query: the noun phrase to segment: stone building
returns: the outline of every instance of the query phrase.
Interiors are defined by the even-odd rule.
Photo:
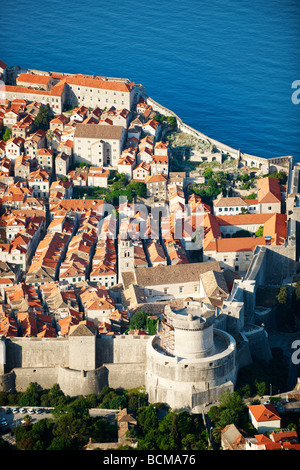
[[[61,177],[66,176],[69,170],[70,162],[70,156],[68,155],[64,152],[60,152],[55,158],[55,173],[57,178]]]
[[[68,76],[65,81],[67,85],[67,94],[66,101],[71,105],[79,106],[84,105],[93,108],[97,106],[103,109],[104,107],[114,106],[118,109],[126,108],[126,109],[131,110],[135,97],[135,84],[128,81],[117,81],[111,80],[101,77],[86,76],[79,74],[71,76]]]
[[[167,403],[173,410],[192,409],[208,401],[216,400],[226,389],[233,391],[237,375],[236,354],[236,342],[229,334],[214,328],[214,310],[199,308],[197,304],[187,302],[185,308],[178,310],[172,310],[169,305],[165,307],[162,322],[163,329],[162,334],[153,338],[147,343],[146,386],[150,403],[160,402]]]
[[[51,338],[0,337],[0,391],[25,391],[32,380],[45,389],[49,389],[54,384],[58,384],[63,392],[71,396],[84,395],[100,392],[104,386],[127,389],[145,386],[151,402],[161,401],[176,409],[192,409],[205,402],[216,397],[228,388],[232,390],[236,376],[235,343],[230,335],[214,328],[214,312],[210,310],[200,312],[195,308],[191,314],[190,308],[178,312],[169,312],[173,317],[174,350],[169,349],[168,337],[141,335],[98,335],[95,327],[89,325],[84,321],[72,327],[68,336]]]
[[[75,130],[73,151],[74,161],[79,162],[87,163],[93,166],[103,167],[104,166],[111,166],[117,169],[124,142],[126,135],[125,127],[119,126],[79,124],[78,124]]]
[[[134,269],[132,260],[133,256],[130,250],[132,250],[130,242],[127,242],[129,247],[124,247],[124,255],[122,259],[124,263],[128,263],[127,267],[121,264],[121,268],[122,276],[119,282],[123,282],[124,292],[132,285],[136,285],[143,291],[146,302],[153,302],[168,301],[176,299],[184,299],[188,297],[195,299],[199,299],[207,296],[202,289],[201,275],[207,272],[214,271],[219,272],[219,282],[223,275],[220,266],[218,262],[203,262],[187,264],[168,265],[166,266],[161,265],[147,268],[142,267]]]

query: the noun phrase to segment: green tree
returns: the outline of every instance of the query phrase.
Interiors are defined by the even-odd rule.
[[[281,304],[286,304],[287,302],[288,295],[287,286],[281,286],[278,295],[276,296],[277,302]]]
[[[262,227],[261,225],[255,233],[255,237],[261,237],[263,236],[263,232],[264,230],[263,226]]]
[[[244,398],[248,398],[250,397],[252,393],[251,386],[249,384],[245,384],[239,391],[239,392]]]
[[[52,142],[53,138],[54,138],[54,134],[53,130],[49,129],[48,129],[46,133],[47,140],[50,142]]]
[[[208,179],[212,179],[213,174],[213,170],[210,168],[206,168],[208,169],[205,169],[203,173],[204,177]]]
[[[33,450],[45,450],[51,443],[53,437],[52,430],[53,432],[54,423],[53,419],[49,419],[45,418],[40,420],[33,424],[31,431],[31,437],[34,439],[35,443]]]
[[[68,440],[62,437],[58,436],[56,437],[54,437],[47,449],[48,450],[72,450],[72,444],[71,440]]]
[[[139,409],[148,405],[148,395],[145,393],[141,391],[136,391],[134,388],[133,390],[129,390],[127,393],[128,404],[127,405],[129,411],[132,412],[138,412]]]
[[[216,422],[220,419],[220,408],[218,406],[214,405],[212,406],[211,406],[208,412],[208,415],[211,421],[215,423]]]
[[[142,182],[133,181],[128,184],[127,189],[129,189],[133,191],[136,195],[142,198],[146,198],[147,194],[147,189],[146,184]]]
[[[3,405],[7,405],[8,403],[8,397],[6,392],[4,392],[0,391],[0,404]]]
[[[238,411],[238,413],[242,413],[245,409],[245,405],[241,396],[235,391],[236,392],[231,392],[227,389],[221,396],[219,400],[220,407],[221,409],[225,409],[225,408]]]
[[[88,442],[89,430],[89,422],[88,418],[84,415],[80,416],[72,412],[68,412],[63,414],[57,419],[53,428],[53,437],[59,437],[64,443],[68,443],[72,449],[80,449]]]
[[[27,413],[24,417],[24,426],[29,427],[32,425],[32,417],[28,414]]]
[[[115,440],[117,436],[117,429],[116,425],[110,424],[105,421],[105,420],[100,418],[93,421],[91,432],[93,440],[97,442],[111,442]]]
[[[248,173],[242,173],[244,174],[240,175],[238,179],[241,181],[245,182],[244,183],[250,180],[250,177]]]
[[[139,412],[138,418],[138,422],[139,426],[145,434],[147,434],[149,430],[153,429],[156,433],[158,428],[159,422],[157,416],[157,410],[156,406],[151,404],[147,407],[143,409]]]
[[[176,122],[176,118],[173,116],[169,116],[168,115],[167,120],[170,126],[175,126],[177,121]]]
[[[267,176],[278,180],[280,184],[286,184],[287,178],[287,173],[281,170],[278,172],[274,173],[267,175]]]
[[[257,392],[257,395],[262,396],[264,396],[265,395],[267,390],[267,386],[265,382],[264,381],[258,382],[260,381],[255,381],[256,388]]]
[[[147,318],[146,325],[147,330],[149,335],[155,335],[157,332],[158,319],[149,319],[149,315]]]
[[[251,237],[251,233],[249,231],[242,229],[240,230],[239,230],[232,234],[232,238],[236,238]]]
[[[3,137],[2,137],[4,141],[8,141],[11,137],[12,133],[12,129],[10,128],[6,128],[5,133],[4,131]]]
[[[297,301],[300,300],[300,281],[297,281],[295,285],[295,296]]]
[[[26,390],[19,400],[19,405],[22,406],[38,406],[40,402],[39,399],[39,391],[37,385],[32,382],[31,382]]]
[[[230,408],[226,408],[220,412],[220,417],[218,423],[218,424],[222,430],[225,427],[229,424],[238,424],[240,420],[240,415],[238,411]]]
[[[257,198],[257,194],[253,192],[254,193],[252,193],[248,195],[247,195],[245,199],[248,200],[252,200]]]
[[[189,433],[191,434],[187,434],[182,440],[182,444],[183,450],[193,450],[197,449],[197,436],[194,436],[196,435]]]
[[[130,329],[137,330],[146,329],[147,325],[147,323],[148,313],[141,311],[137,311],[139,312],[134,313],[130,320],[129,327]]]
[[[127,397],[124,395],[114,397],[111,401],[110,399],[108,408],[111,409],[122,409],[126,407],[127,405]]]
[[[48,104],[47,106],[41,107],[36,117],[34,122],[34,126],[36,130],[41,129],[45,131],[47,131],[49,128],[50,121],[52,120],[54,116],[53,112],[49,106]]]

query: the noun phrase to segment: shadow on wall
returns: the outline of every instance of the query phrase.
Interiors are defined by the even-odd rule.
[[[9,371],[15,368],[22,368],[22,347],[16,343],[7,338],[6,339],[6,360],[7,362],[5,368],[6,371]]]
[[[265,268],[265,282],[271,285],[281,285],[283,280],[284,279],[296,275],[296,252],[295,247],[285,247],[275,246],[273,247],[268,247],[266,255],[267,255],[266,263]]]
[[[113,336],[109,336],[101,335],[101,336],[96,338],[96,368],[98,368],[104,364],[109,363],[113,363],[114,361],[114,340]]]

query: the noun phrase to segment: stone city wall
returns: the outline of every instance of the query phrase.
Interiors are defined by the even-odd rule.
[[[37,338],[27,338],[21,337],[19,338],[6,338],[6,363],[5,367],[7,371],[18,368],[39,368],[37,367],[50,368],[58,365],[67,366],[69,365],[69,344],[67,338],[47,338],[43,339]]]
[[[146,359],[146,346],[150,336],[144,335],[102,335],[96,339],[96,368],[101,365],[116,364],[145,363]]]
[[[160,104],[150,97],[144,94],[144,98],[148,102],[146,103],[152,106],[154,110],[166,116],[172,116],[176,118],[177,122],[177,126],[180,131],[187,133],[195,137],[205,141],[209,142],[222,152],[230,154],[234,158],[239,159],[240,151],[207,136],[199,131],[196,130],[190,126],[184,123],[181,118],[169,109]]]
[[[133,388],[145,384],[146,347],[149,336],[137,336],[133,335],[111,336],[97,336],[95,349],[87,350],[87,357],[85,363],[81,355],[76,368],[76,363],[70,348],[70,338],[53,338],[49,339],[29,338],[1,338],[1,358],[5,361],[4,368],[0,374],[0,391],[25,391],[31,381],[38,384],[44,389],[49,389],[53,385],[57,383],[65,394],[75,396],[82,394],[99,393],[105,385],[115,388]],[[89,370],[91,362],[89,355],[94,352],[96,356],[95,361],[96,366],[95,370]],[[72,358],[72,367],[70,367],[70,354]]]
[[[183,122],[181,118],[174,112],[155,101],[155,100],[144,93],[142,95],[148,104],[152,106],[154,110],[166,116],[172,116],[176,118],[178,130],[182,131],[202,140],[209,142],[216,147],[219,151],[229,155],[238,160],[241,167],[246,166],[250,168],[261,170],[264,173],[273,173],[281,170],[288,171],[292,165],[293,156],[284,156],[272,158],[271,159],[258,156],[254,156],[249,154],[241,153],[239,149],[235,149],[208,136],[195,129]]]

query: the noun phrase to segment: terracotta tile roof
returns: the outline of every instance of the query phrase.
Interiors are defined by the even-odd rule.
[[[29,177],[28,178],[28,182],[34,182],[37,180],[42,179],[43,182],[48,182],[50,177],[50,173],[43,169],[44,168],[40,168],[35,171],[30,173]]]
[[[60,124],[64,124],[68,122],[69,122],[69,118],[63,114],[60,114],[50,121],[50,124],[57,124],[55,123]]]
[[[264,237],[258,237],[254,238],[250,237],[243,237],[239,238],[224,238],[216,240],[216,252],[229,252],[250,251],[254,251],[257,246],[265,245],[265,241]],[[208,251],[213,248],[207,248]]]
[[[270,435],[271,440],[273,440],[273,442],[283,442],[287,440],[296,443],[298,443],[298,436],[296,431],[294,430],[281,431],[283,430],[276,432],[272,432]]]
[[[40,90],[28,87],[22,86],[16,86],[6,85],[5,88],[5,92],[12,93],[29,94],[40,95],[44,95],[48,96],[50,95],[61,96],[63,91],[63,89],[62,85],[57,84],[57,85],[53,86],[51,90],[50,91]],[[64,87],[66,85],[64,84],[63,84]]]
[[[134,273],[136,280],[136,284],[142,287],[151,285],[176,284],[180,282],[186,282],[195,281],[199,282],[200,276],[203,273],[211,270],[222,271],[218,262],[202,262],[200,263],[181,264],[173,266],[170,265],[144,268],[137,268]]]
[[[10,144],[14,144],[19,147],[21,147],[24,143],[25,141],[26,140],[20,137],[15,137],[13,138],[8,140],[7,143],[7,147]]]
[[[126,156],[121,157],[118,162],[118,165],[127,165],[131,166],[135,163],[135,159],[132,157],[128,155],[124,155]]]
[[[160,141],[155,144],[155,149],[168,149],[169,145],[169,142],[166,142]]]
[[[219,226],[242,225],[264,225],[267,220],[275,214],[236,214],[234,215],[219,215],[215,216],[217,222]]]
[[[264,178],[258,179],[256,185],[257,183],[258,196],[257,198],[259,203],[276,203],[281,202],[281,195],[279,182],[277,179],[270,177],[266,177]]]
[[[287,236],[287,218],[286,214],[273,214],[265,223],[263,233],[264,237],[272,237],[272,244],[283,244]]]
[[[0,323],[0,335],[3,335],[7,337],[16,337],[18,336],[18,332],[17,321],[14,319],[10,317],[5,317]]]
[[[98,125],[81,124],[77,124],[75,131],[74,138],[83,138],[111,140],[120,140],[123,132],[123,126]]]
[[[18,82],[24,82],[38,84],[44,85],[48,85],[49,82],[51,77],[46,75],[30,74],[24,73],[22,73],[18,76],[17,81]]]
[[[255,419],[258,423],[263,422],[267,422],[276,420],[281,420],[281,418],[275,407],[271,404],[266,404],[268,405],[261,404],[263,405],[253,405],[248,407],[249,411],[251,412]]]
[[[141,125],[143,126],[141,127],[145,128],[150,127],[154,129],[158,129],[156,128],[160,127],[160,123],[154,119],[151,119]]]
[[[248,205],[255,205],[259,203],[258,199],[244,199],[244,202]]]
[[[104,201],[102,200],[88,199],[85,200],[81,199],[64,199],[55,205],[51,210],[52,213],[56,212],[60,210],[78,212],[83,212],[91,210],[97,211],[98,210],[102,211],[102,207],[104,203]]]
[[[280,443],[275,443],[270,440],[266,435],[261,434],[253,436],[255,438],[251,440],[251,444],[254,445],[262,447],[266,450],[276,450],[281,448],[281,447]]]
[[[152,175],[147,177],[146,180],[146,184],[160,182],[166,182],[167,180],[167,176],[163,174],[159,174],[155,175]]]
[[[152,240],[148,245],[147,243],[147,248],[149,255],[151,263],[155,263],[160,262],[164,263],[166,261],[166,257],[163,248],[161,244],[155,240]]]
[[[152,160],[151,164],[162,164],[167,165],[169,160],[169,157],[166,155],[159,155],[155,154],[152,156]]]
[[[143,169],[148,172],[150,172],[150,165],[145,162],[141,162],[137,165],[136,165],[134,169],[133,170],[133,171],[141,169]]]
[[[89,168],[88,177],[92,177],[94,176],[99,177],[108,178],[109,174],[109,170],[105,169],[101,167],[91,167]]]
[[[240,197],[222,197],[214,201],[214,206],[219,207],[241,206],[245,206],[245,201]]]
[[[188,203],[191,209],[191,212],[197,212],[198,207],[199,208],[201,209],[203,207],[204,212],[209,213],[211,212],[211,209],[209,205],[202,202],[202,201],[201,197],[193,193],[188,198]]]
[[[269,244],[275,245],[284,244],[287,235],[286,214],[243,214],[228,216],[215,216],[210,214],[206,214],[204,220],[204,235],[203,248],[207,251],[229,252],[242,251],[254,251],[255,247],[259,245],[266,245],[266,241],[265,237],[271,237]],[[258,237],[222,238],[220,226],[239,225],[259,225],[264,227],[263,233],[263,237]]]
[[[238,428],[233,424],[229,424],[223,429],[222,429],[221,433],[223,437],[233,450],[234,450],[240,446],[245,445],[246,440],[244,435],[245,433]]]
[[[132,91],[135,85],[134,83],[129,83],[121,82],[117,81],[105,80],[99,77],[94,77],[77,74],[77,75],[66,77],[66,83],[85,87],[94,88],[124,92],[128,93]]]
[[[53,150],[45,148],[39,148],[37,152],[39,156],[44,156],[44,155],[48,156],[52,156],[53,154]]]

